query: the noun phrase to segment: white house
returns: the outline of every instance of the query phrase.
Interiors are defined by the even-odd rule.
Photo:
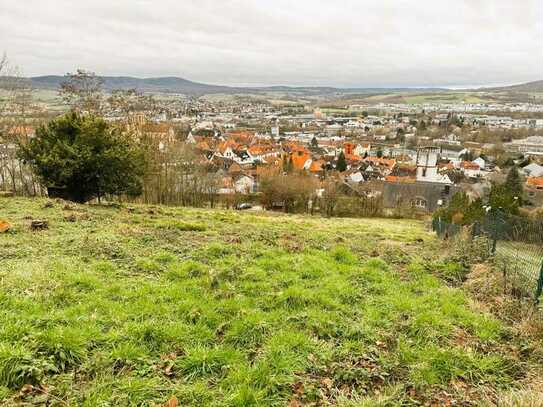
[[[512,142],[504,144],[506,150],[511,152],[532,153],[543,153],[543,136],[530,136],[525,139],[519,140],[513,140]]]
[[[236,192],[244,194],[254,193],[256,190],[256,184],[254,178],[248,175],[241,175],[241,176],[237,178],[234,182],[234,188]]]
[[[471,162],[478,165],[481,170],[484,170],[486,166],[486,163],[484,159],[480,157],[479,157]]]
[[[366,153],[369,154],[371,150],[371,145],[369,144],[357,144],[353,150],[353,153],[358,156],[364,156]]]
[[[211,130],[214,128],[214,123],[211,121],[203,121],[196,123],[195,126],[196,129]]]
[[[539,165],[535,163],[532,163],[523,168],[522,171],[526,177],[539,177],[543,176],[543,166]]]
[[[460,170],[463,172],[466,177],[471,178],[477,178],[482,176],[483,174],[481,170],[481,168],[477,163],[468,161],[462,161],[459,166]]]
[[[192,131],[190,131],[187,137],[186,142],[186,143],[191,144],[196,144],[197,142],[193,134],[192,135]]]
[[[364,181],[364,178],[361,172],[359,171],[358,171],[351,174],[347,177],[346,178],[347,181],[354,183],[359,183]]]
[[[254,157],[246,150],[235,150],[228,146],[221,155],[222,157],[230,159],[237,163],[241,165],[244,164],[254,164]]]
[[[439,174],[437,163],[439,159],[439,149],[430,147],[428,148],[419,149],[417,156],[417,176],[416,178],[417,182],[428,182],[446,184],[453,184],[449,177],[445,174]]]

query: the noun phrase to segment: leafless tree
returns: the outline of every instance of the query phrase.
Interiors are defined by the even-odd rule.
[[[0,59],[0,113],[3,113],[8,103],[10,95],[9,94],[12,70],[11,70],[7,56],[8,55],[4,53]]]
[[[30,80],[21,76],[22,75],[18,74],[12,78],[12,93],[11,102],[12,106],[11,110],[17,117],[24,121],[28,114],[34,109],[33,100],[33,93],[32,84]]]
[[[0,60],[0,75],[1,77],[4,73],[4,69],[7,65],[8,62],[7,55],[6,53],[3,53],[2,57]]]
[[[327,179],[323,187],[323,191],[321,200],[322,208],[326,216],[330,217],[334,216],[335,211],[338,200],[340,195],[337,186],[337,180],[331,178]]]
[[[33,107],[31,82],[21,74],[20,69],[10,64],[5,53],[0,60],[0,189],[9,190],[16,194],[29,195],[36,195],[40,189],[30,169],[21,162],[17,157],[18,143],[25,142],[30,130],[27,124],[28,115]]]
[[[21,116],[25,116],[32,105],[32,90],[31,81],[23,76],[19,68],[10,64],[5,53],[0,60],[0,112],[4,112],[8,111],[9,113]]]
[[[65,75],[66,79],[60,85],[59,95],[65,103],[74,109],[83,112],[100,113],[103,106],[103,79],[98,76],[93,72],[87,71],[79,68],[75,73],[69,73]]]
[[[311,176],[303,174],[286,174],[282,175],[271,175],[263,178],[260,185],[261,198],[261,202],[266,208],[271,208],[278,204],[282,205],[284,212],[289,213],[295,211],[302,212],[306,212],[310,210],[309,203],[312,199],[318,186],[318,180]]]
[[[153,95],[146,95],[135,89],[117,89],[112,92],[111,96],[107,100],[110,108],[115,111],[127,116],[134,113],[146,113],[152,115],[158,112],[159,106]]]

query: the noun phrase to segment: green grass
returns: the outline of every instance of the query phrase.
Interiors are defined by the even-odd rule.
[[[467,103],[483,103],[491,101],[488,96],[480,92],[458,91],[450,91],[448,92],[435,92],[419,93],[415,92],[401,93],[394,93],[374,95],[369,96],[364,99],[368,102],[379,103],[381,102],[386,103],[424,104],[425,103],[458,103],[462,102]]]
[[[404,98],[408,104],[438,103],[483,103],[491,101],[479,92],[448,92],[446,93],[432,93],[416,95],[407,94]]]
[[[459,403],[471,398],[489,402],[494,391],[513,386],[523,374],[508,329],[492,317],[471,308],[470,301],[461,290],[449,287],[431,271],[454,270],[438,259],[441,246],[420,222],[376,219],[330,219],[162,207],[112,208],[76,205],[70,212],[59,201],[51,208],[44,208],[45,200],[0,199],[0,217],[12,222],[13,229],[0,237],[0,391],[1,404],[50,402],[54,405],[158,405],[176,395],[180,405],[203,406],[284,406],[293,400],[314,405],[403,405],[443,401],[443,392]],[[36,232],[29,231],[30,218],[49,220],[50,230]],[[34,384],[33,391],[19,393],[24,384]],[[76,213],[78,222],[64,220],[68,213]]]

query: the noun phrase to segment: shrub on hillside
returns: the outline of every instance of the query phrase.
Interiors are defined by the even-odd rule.
[[[458,225],[470,225],[478,221],[483,221],[485,214],[485,210],[481,199],[477,199],[471,202],[468,196],[463,191],[455,194],[446,208],[442,208],[434,212],[434,219],[441,219],[442,222],[455,224]]]
[[[82,115],[76,112],[71,112],[37,129],[36,136],[26,144],[21,144],[19,156],[24,162],[29,164],[40,180],[48,189],[49,196],[62,198],[82,203],[107,194],[114,195],[126,194],[131,195],[140,195],[142,188],[142,179],[145,168],[145,159],[144,152],[130,136],[111,126],[104,119],[90,115]]]

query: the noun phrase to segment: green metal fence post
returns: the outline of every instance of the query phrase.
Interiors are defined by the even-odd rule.
[[[492,239],[492,243],[491,254],[495,256],[497,248],[497,243],[499,236],[500,215],[501,214],[499,210],[497,210],[494,216],[494,227]]]
[[[540,301],[541,296],[543,293],[543,260],[542,262],[539,275],[538,283],[535,295],[535,299],[536,305],[538,305]]]

